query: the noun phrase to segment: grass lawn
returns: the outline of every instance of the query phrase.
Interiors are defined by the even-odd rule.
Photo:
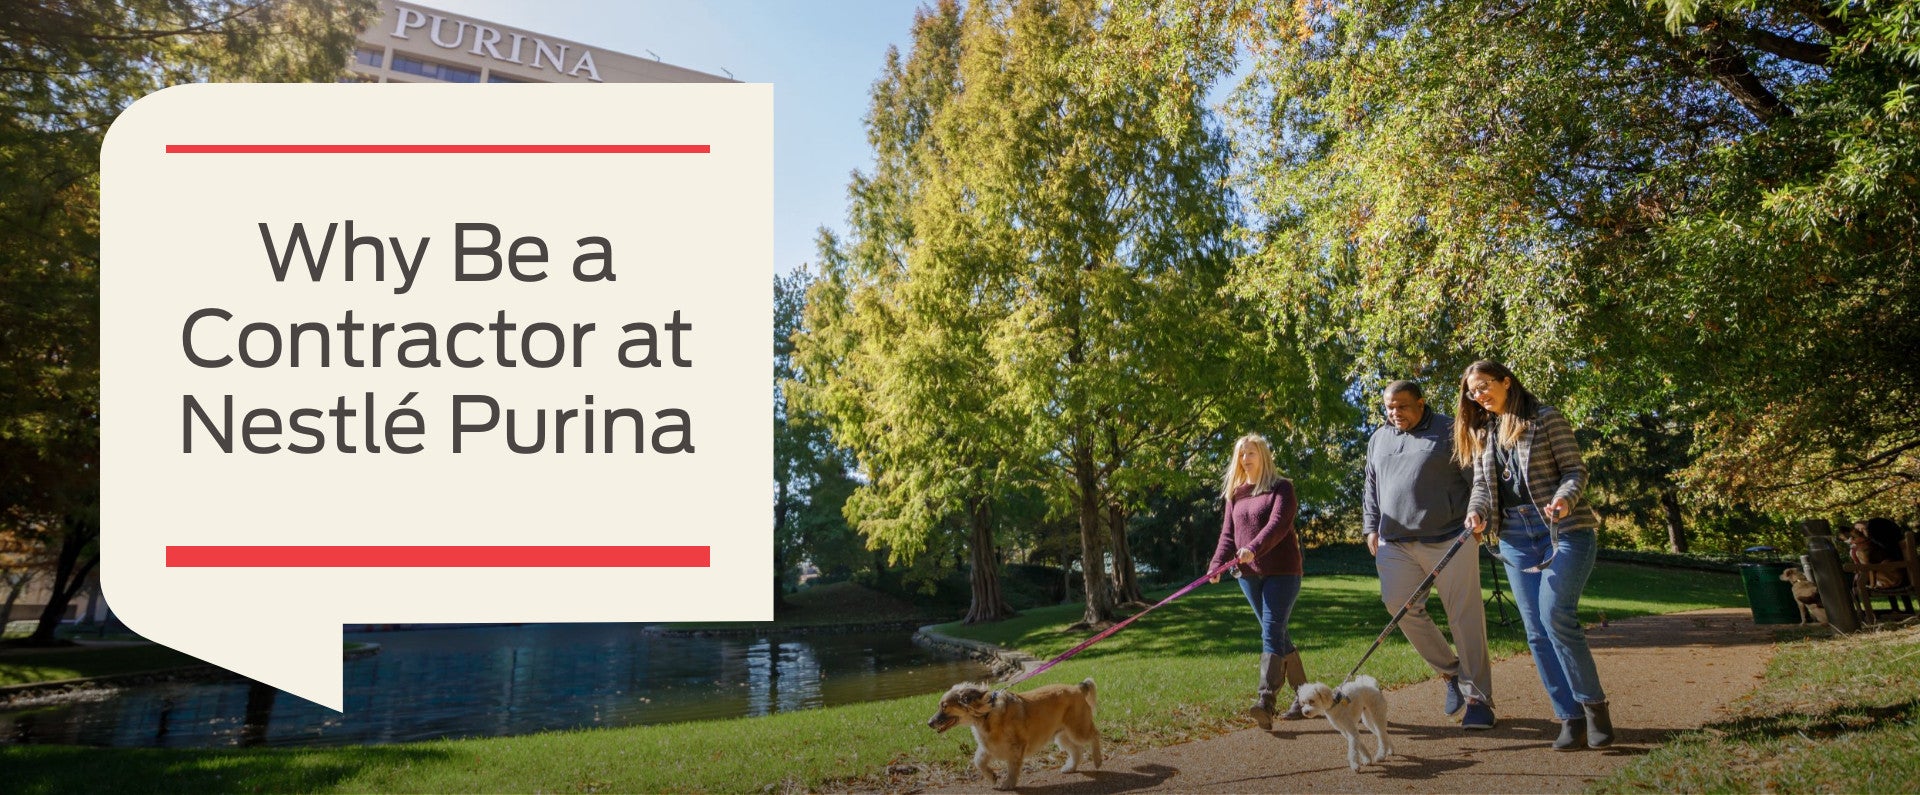
[[[1770,663],[1766,683],[1738,703],[1735,718],[1683,734],[1593,788],[1600,792],[1817,792],[1920,793],[1920,627],[1890,632],[1805,640],[1784,644]]]
[[[216,751],[87,749],[43,746],[0,746],[0,762],[11,792],[44,793],[83,791],[513,791],[584,792],[608,791],[745,792],[804,789],[911,789],[960,779],[973,742],[968,732],[933,733],[924,726],[937,698],[931,695],[755,718],[374,747]],[[1093,675],[1100,686],[1100,727],[1110,755],[1202,737],[1242,727],[1236,713],[1251,695],[1258,644],[1247,607],[1235,584],[1223,581],[1169,605],[1030,683],[1071,682]],[[1353,574],[1309,575],[1292,625],[1312,678],[1340,677],[1378,633],[1387,618],[1371,575]],[[1601,564],[1589,588],[1584,617],[1621,617],[1745,603],[1735,575]],[[1008,622],[979,627],[948,627],[953,634],[1011,645],[1048,658],[1087,636],[1063,630],[1081,616],[1078,604],[1031,610]],[[1397,636],[1374,655],[1366,670],[1384,683],[1409,682],[1428,675],[1423,663]],[[1517,653],[1524,643],[1517,626],[1493,629],[1496,655]]]

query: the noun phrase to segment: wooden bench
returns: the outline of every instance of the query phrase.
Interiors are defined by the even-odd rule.
[[[1846,563],[1842,569],[1854,575],[1853,589],[1856,602],[1867,622],[1877,622],[1878,618],[1872,606],[1872,599],[1882,597],[1889,599],[1888,612],[1914,613],[1913,597],[1920,596],[1920,557],[1916,557],[1916,534],[1910,531],[1903,534],[1899,548],[1901,559],[1877,564]],[[1875,587],[1870,584],[1876,574],[1898,574],[1904,582],[1886,587]],[[1907,608],[1903,611],[1897,609],[1902,601]]]

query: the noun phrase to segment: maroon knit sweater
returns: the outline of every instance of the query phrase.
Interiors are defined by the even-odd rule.
[[[1251,484],[1238,487],[1224,514],[1219,542],[1208,569],[1212,570],[1234,557],[1241,548],[1251,548],[1255,554],[1252,562],[1241,566],[1242,570],[1263,575],[1287,574],[1303,575],[1303,557],[1294,525],[1298,506],[1291,480],[1281,479],[1266,493],[1253,496]]]

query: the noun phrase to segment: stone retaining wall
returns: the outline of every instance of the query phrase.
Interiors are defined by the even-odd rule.
[[[940,654],[977,660],[989,665],[996,680],[1009,678],[1039,665],[1041,661],[1024,652],[1006,649],[989,643],[944,635],[933,631],[934,624],[919,628],[912,639],[915,644]]]
[[[680,629],[658,625],[652,625],[642,628],[642,634],[651,637],[748,637],[766,635],[823,635],[889,632],[913,630],[920,626],[918,620],[860,624],[847,624],[785,627]]]

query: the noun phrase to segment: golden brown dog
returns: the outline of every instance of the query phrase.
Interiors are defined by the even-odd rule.
[[[1069,755],[1062,772],[1075,772],[1084,755],[1096,770],[1103,763],[1099,734],[1093,722],[1096,700],[1094,681],[1090,677],[1077,685],[1046,685],[1023,694],[991,689],[984,684],[968,683],[955,685],[944,695],[928,726],[942,733],[960,722],[971,726],[977,747],[972,766],[1000,790],[1015,788],[1024,759],[1052,739]],[[994,760],[1006,762],[1007,771],[1003,781],[988,765]]]
[[[1817,623],[1827,623],[1826,612],[1820,600],[1817,586],[1798,568],[1789,568],[1781,574],[1780,579],[1789,583],[1798,608],[1802,625],[1808,623],[1809,616]]]

